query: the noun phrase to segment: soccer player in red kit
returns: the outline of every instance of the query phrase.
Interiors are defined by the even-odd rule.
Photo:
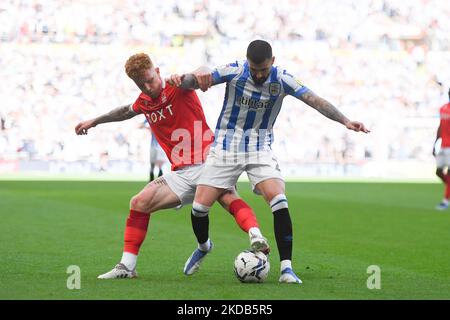
[[[213,133],[208,126],[199,100],[195,91],[167,85],[160,75],[159,69],[155,68],[148,54],[140,53],[132,56],[126,62],[125,69],[128,76],[132,79],[142,92],[133,104],[120,107],[96,118],[79,123],[75,129],[77,135],[84,135],[91,128],[98,124],[129,119],[139,114],[145,115],[158,142],[166,154],[172,165],[172,171],[146,185],[137,195],[133,196],[130,202],[130,210],[125,229],[123,254],[120,262],[110,271],[99,276],[98,279],[132,278],[136,277],[136,265],[138,253],[146,235],[150,217],[155,211],[192,203],[196,189],[196,182],[202,170],[210,145],[214,139]],[[254,250],[267,252],[269,248],[267,241],[261,234],[254,212],[237,194],[235,188],[230,188],[222,194],[220,200],[221,205],[233,215],[240,228],[249,234],[251,245]],[[191,215],[192,224],[198,243],[198,248],[195,252],[197,264],[185,266],[184,271],[186,275],[194,274],[203,259],[213,246],[208,234],[209,217],[200,209],[195,215]]]
[[[440,121],[434,146],[436,145],[437,140],[441,137],[441,146],[440,151],[436,154],[435,146],[433,150],[433,154],[436,158],[436,166],[437,164],[436,174],[443,182],[445,184],[445,188],[444,197],[440,204],[435,208],[438,210],[444,210],[448,209],[449,205],[450,191],[450,173],[448,169],[450,165],[450,101],[440,108]],[[450,88],[448,94],[450,100]]]

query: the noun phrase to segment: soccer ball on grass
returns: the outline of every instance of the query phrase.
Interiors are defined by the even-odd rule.
[[[245,250],[239,254],[236,258],[234,262],[234,271],[237,278],[242,282],[246,283],[263,282],[267,278],[270,268],[270,264],[268,258],[264,253],[260,252],[254,252],[249,250]]]

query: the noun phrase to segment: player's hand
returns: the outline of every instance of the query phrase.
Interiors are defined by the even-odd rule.
[[[204,92],[208,90],[208,88],[212,86],[212,75],[210,71],[206,70],[196,70],[193,74],[196,79],[197,82],[200,89]]]
[[[363,123],[355,121],[349,121],[349,122],[345,124],[347,128],[347,129],[352,130],[357,132],[361,132],[368,133],[371,131],[369,130],[365,127]]]
[[[170,85],[174,87],[179,87],[181,84],[184,77],[184,75],[182,75],[174,74],[164,80]]]
[[[77,135],[87,135],[87,133],[88,129],[89,129],[96,126],[96,125],[93,119],[91,120],[89,120],[81,122],[75,127],[75,131]]]

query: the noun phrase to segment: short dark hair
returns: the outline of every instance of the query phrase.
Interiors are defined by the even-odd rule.
[[[247,49],[247,59],[251,60],[253,63],[258,64],[262,63],[267,59],[273,58],[272,57],[272,48],[268,42],[261,40],[253,40],[249,45]]]
[[[448,96],[449,94],[449,100],[450,98],[450,89],[449,87]]]

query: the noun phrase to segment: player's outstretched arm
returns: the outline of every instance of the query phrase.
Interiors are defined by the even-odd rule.
[[[93,119],[81,122],[75,127],[75,131],[77,135],[86,135],[88,130],[89,129],[97,125],[102,123],[113,122],[121,121],[129,119],[137,115],[139,113],[134,112],[131,107],[131,104],[127,104],[129,105],[122,106],[114,109],[107,113]]]
[[[194,75],[192,74],[186,74],[182,75],[174,74],[164,80],[172,86],[177,87],[183,88],[181,89],[192,90],[199,89],[199,87],[196,79]]]
[[[349,130],[360,131],[366,133],[371,132],[364,125],[363,123],[355,121],[350,120],[344,115],[334,106],[329,102],[309,90],[300,96],[300,99],[308,105],[315,109],[325,116],[330,119],[338,122],[346,126]]]
[[[175,74],[166,80],[170,85],[183,88],[184,89],[200,89],[203,91],[207,91],[213,84],[212,74],[212,70],[206,67],[202,66],[197,69],[191,73],[180,75]]]

